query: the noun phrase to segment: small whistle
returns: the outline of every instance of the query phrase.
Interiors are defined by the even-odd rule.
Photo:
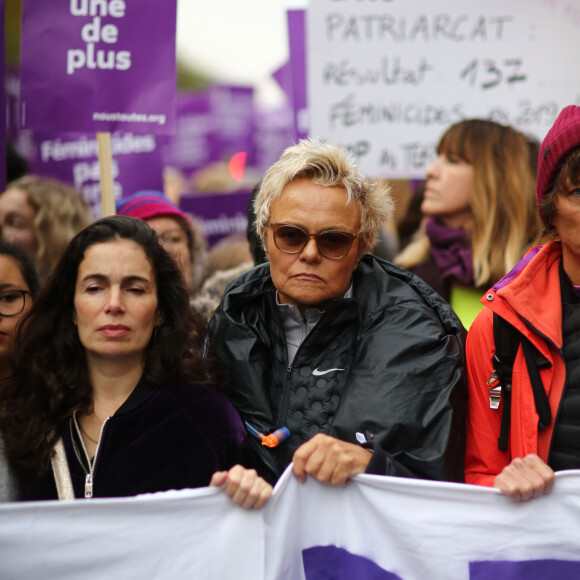
[[[259,434],[259,438],[261,439],[261,444],[269,448],[273,448],[276,447],[290,436],[290,430],[286,427],[282,427],[267,435]]]

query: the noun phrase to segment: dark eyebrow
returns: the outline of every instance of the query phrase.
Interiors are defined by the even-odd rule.
[[[6,218],[7,217],[14,217],[14,216],[18,217],[27,218],[28,220],[28,216],[23,212],[18,210],[10,210],[5,213]]]
[[[18,287],[22,285],[19,285],[6,283],[4,284],[0,284],[0,292],[7,290],[14,289],[21,289]],[[21,288],[24,289],[26,288]]]
[[[151,281],[150,279],[140,276],[135,275],[131,275],[124,278],[123,279],[123,283],[128,283],[139,282],[150,283]]]
[[[122,279],[122,283],[129,283],[140,282],[149,283],[152,281],[147,278],[135,275],[130,275]],[[85,282],[91,280],[100,281],[104,282],[108,281],[108,277],[102,274],[94,273],[93,274],[89,274],[83,277],[82,281]]]

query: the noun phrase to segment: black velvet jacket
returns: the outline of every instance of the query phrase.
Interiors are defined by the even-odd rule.
[[[155,388],[142,379],[124,404],[105,422],[99,446],[94,459],[93,497],[119,497],[167,490],[207,486],[214,472],[228,469],[236,463],[250,464],[246,432],[237,413],[224,395],[207,386],[180,386],[165,388]],[[85,498],[85,482],[88,465],[72,419],[65,424],[62,435],[76,498]],[[20,475],[20,499],[25,500],[58,499],[53,475],[50,471],[44,478],[38,479]]]

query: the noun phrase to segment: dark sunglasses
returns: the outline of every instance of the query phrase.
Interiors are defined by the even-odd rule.
[[[299,226],[295,225],[280,223],[269,223],[268,227],[272,228],[273,232],[274,243],[279,250],[285,253],[294,254],[301,252],[307,244],[311,238],[315,238],[319,253],[323,256],[332,259],[340,259],[345,257],[349,252],[355,239],[359,237],[357,233],[329,230],[315,234],[311,234]]]

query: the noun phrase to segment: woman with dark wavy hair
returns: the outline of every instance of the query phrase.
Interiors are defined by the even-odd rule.
[[[211,387],[213,372],[211,361],[203,357],[204,327],[202,319],[190,308],[186,284],[172,257],[162,248],[154,231],[141,220],[121,215],[98,220],[74,237],[20,329],[14,375],[1,393],[0,418],[7,456],[19,473],[21,499],[32,500],[63,498],[71,487],[75,497],[118,496],[209,485],[223,485],[235,502],[246,507],[260,507],[268,499],[271,488],[252,471],[235,464],[249,462],[245,431],[237,413],[224,396]]]

